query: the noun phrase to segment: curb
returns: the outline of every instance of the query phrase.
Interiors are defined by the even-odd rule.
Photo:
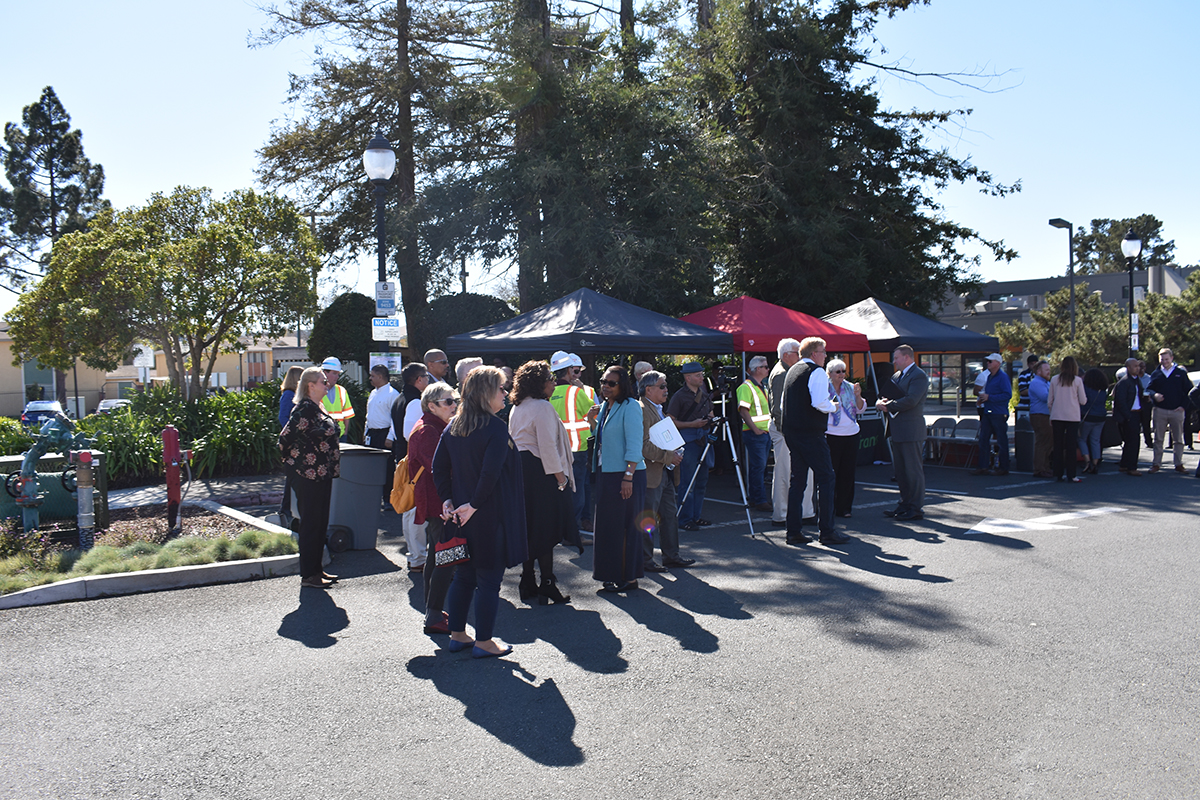
[[[22,590],[0,597],[0,609],[11,609],[69,601],[82,600],[233,582],[297,574],[299,570],[299,555],[288,555],[238,561],[82,577]]]
[[[299,574],[299,555],[295,554],[237,561],[73,578],[0,596],[0,610],[165,590]],[[225,506],[213,500],[198,499],[184,503],[223,514],[260,530],[291,535],[290,530]]]

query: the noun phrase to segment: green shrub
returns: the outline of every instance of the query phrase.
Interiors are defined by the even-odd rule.
[[[268,557],[288,555],[294,554],[298,552],[298,548],[297,544],[290,535],[284,534],[270,534],[265,536],[262,545],[259,550],[260,557]]]
[[[228,561],[246,560],[256,558],[256,554],[252,549],[240,544],[234,544],[230,549],[228,553]]]
[[[20,455],[25,453],[33,443],[33,438],[24,428],[19,420],[0,416],[0,455]]]
[[[175,562],[168,566],[183,566],[212,563],[214,560],[210,540],[191,537],[183,537],[172,541],[163,546],[160,558],[166,556]]]
[[[211,552],[212,556],[215,561],[224,561],[229,560],[228,556],[231,545],[229,538],[222,536],[211,541]]]
[[[120,549],[106,546],[95,546],[76,561],[72,572],[78,575],[97,574],[97,569],[105,565],[120,564],[122,560]]]
[[[120,556],[124,559],[133,559],[145,556],[155,555],[161,550],[161,546],[145,541],[136,541],[120,549]]]
[[[253,552],[258,551],[261,547],[264,539],[267,535],[265,532],[251,529],[243,532],[234,540],[234,544],[245,548]]]

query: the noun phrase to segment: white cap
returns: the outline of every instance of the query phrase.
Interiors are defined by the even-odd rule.
[[[582,369],[584,365],[581,359],[577,354],[573,353],[568,354],[570,361],[570,366],[577,367]]]
[[[570,355],[564,351],[557,351],[551,356],[550,363],[551,371],[556,372],[566,368],[572,365]]]
[[[343,371],[342,365],[339,359],[331,356],[327,358],[322,362],[321,367],[322,370],[330,370],[339,372]]]
[[[1003,360],[1002,356],[998,353],[993,353],[986,357],[986,361],[991,361],[1002,362]]]

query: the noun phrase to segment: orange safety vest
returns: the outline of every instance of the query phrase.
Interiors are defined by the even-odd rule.
[[[570,384],[556,386],[551,398],[551,402],[567,430],[572,452],[579,452],[584,450],[590,434],[590,425],[587,419],[587,414],[594,404],[592,396],[585,390]]]

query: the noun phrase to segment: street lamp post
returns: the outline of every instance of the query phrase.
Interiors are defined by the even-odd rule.
[[[363,155],[363,163],[368,178],[374,186],[376,205],[376,226],[378,261],[378,282],[386,282],[386,256],[384,214],[384,198],[386,189],[394,171],[396,162],[395,153],[388,141],[381,133],[377,132],[369,144]]]
[[[1075,295],[1075,286],[1073,264],[1073,224],[1061,218],[1049,219],[1049,224],[1056,228],[1068,230],[1069,259],[1069,280],[1070,298],[1069,302],[1070,314],[1070,335],[1072,342],[1075,337],[1075,322],[1076,318]]]
[[[1142,241],[1131,227],[1121,242],[1122,253],[1126,260],[1129,274],[1129,291],[1128,298],[1129,320],[1129,358],[1135,358],[1137,349],[1135,345],[1134,320],[1134,280],[1133,275],[1134,263],[1140,255],[1142,247]]]

